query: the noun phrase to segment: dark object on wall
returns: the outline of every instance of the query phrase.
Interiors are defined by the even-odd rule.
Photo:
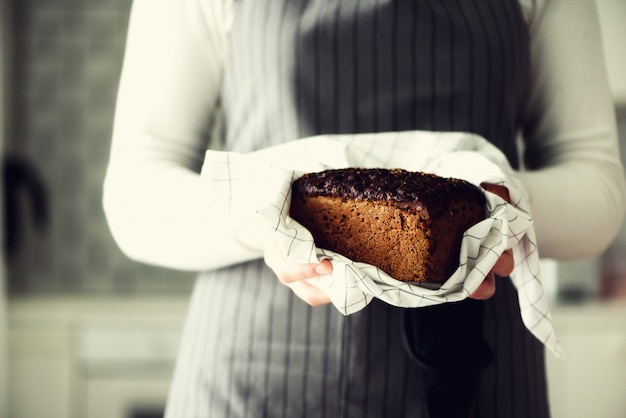
[[[149,409],[143,410],[144,409],[141,410],[132,412],[130,416],[130,418],[163,418],[164,414],[164,412],[160,409]]]
[[[36,168],[30,162],[23,158],[6,154],[2,161],[4,217],[4,229],[5,233],[3,247],[5,256],[9,259],[19,251],[22,241],[24,222],[26,222],[25,215],[31,215],[32,222],[38,232],[44,233],[50,221],[48,194],[43,180]],[[29,204],[25,207],[22,203],[24,194]]]

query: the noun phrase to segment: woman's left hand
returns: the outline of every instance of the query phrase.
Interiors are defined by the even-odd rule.
[[[495,294],[496,288],[496,275],[502,277],[507,277],[513,272],[514,266],[514,260],[512,250],[510,249],[504,251],[484,280],[479,286],[469,297],[473,299],[484,300],[491,298]],[[499,196],[508,202],[510,202],[510,197],[508,189],[505,187],[500,185],[488,183],[483,183],[482,187],[486,190]]]

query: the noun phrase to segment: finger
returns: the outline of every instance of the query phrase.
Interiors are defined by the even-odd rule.
[[[483,182],[481,185],[486,191],[493,193],[497,195],[502,198],[508,202],[511,202],[509,190],[505,186],[497,184]]]
[[[332,273],[332,263],[326,259],[319,263],[310,263],[306,264],[285,262],[280,264],[279,271],[275,271],[280,281],[284,284],[289,284],[311,278],[327,275]]]
[[[513,272],[514,268],[514,259],[513,254],[511,249],[505,250],[493,266],[492,271],[499,276],[504,277],[509,276]]]
[[[300,281],[310,277],[314,277],[313,275],[318,264],[308,264],[288,263],[284,263],[279,266],[278,271],[275,272],[279,280],[284,284],[290,284],[294,282]]]
[[[332,262],[328,259],[323,259],[320,263],[315,269],[316,275],[316,277],[327,275],[331,274],[333,270]]]
[[[306,303],[314,307],[324,305],[330,303],[331,301],[328,295],[312,284],[305,280],[301,280],[288,284],[288,287],[302,300]]]
[[[490,298],[495,294],[496,288],[495,276],[493,272],[490,272],[479,286],[468,298],[479,300],[486,300]]]

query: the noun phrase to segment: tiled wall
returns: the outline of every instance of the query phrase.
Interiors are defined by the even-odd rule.
[[[104,292],[189,291],[194,275],[145,266],[128,260],[116,247],[109,233],[103,214],[101,202],[102,182],[108,157],[115,97],[122,59],[131,0],[13,0],[13,40],[14,50],[12,115],[13,125],[7,145],[7,151],[24,159],[35,167],[45,184],[51,216],[47,233],[42,237],[31,225],[27,197],[21,197],[23,218],[18,229],[22,240],[21,250],[9,260],[9,287],[15,292]]]

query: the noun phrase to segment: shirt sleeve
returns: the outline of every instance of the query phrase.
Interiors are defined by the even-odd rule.
[[[527,169],[519,174],[529,193],[541,257],[565,259],[593,256],[603,251],[614,238],[622,222],[626,204],[623,166],[620,159],[614,108],[606,74],[598,17],[594,1],[536,0],[534,11],[528,16],[530,25],[532,70],[530,96],[524,129],[525,159]]]
[[[218,111],[220,83],[227,50],[227,38],[230,15],[230,2],[225,0],[135,0],[131,14],[116,109],[111,152],[104,185],[103,205],[112,235],[123,252],[134,260],[184,270],[207,270],[263,256],[255,239],[245,242],[230,236],[225,205],[216,204],[216,197],[210,195],[207,183],[199,173]]]

